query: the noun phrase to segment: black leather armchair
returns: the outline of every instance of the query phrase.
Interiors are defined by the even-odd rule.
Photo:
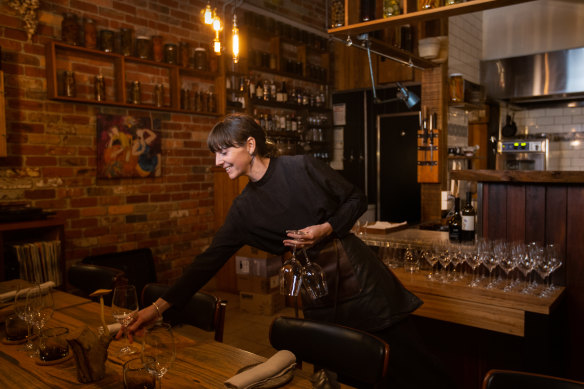
[[[203,292],[197,292],[182,310],[178,310],[172,307],[163,313],[164,320],[168,322],[172,325],[183,324],[188,324],[197,327],[206,331],[215,331],[214,339],[219,342],[223,341],[225,313],[227,302],[213,295]],[[141,302],[144,307],[148,306],[158,299],[169,288],[166,284],[153,283],[145,285],[141,295]]]
[[[109,289],[113,290],[116,286],[128,284],[128,281],[123,271],[112,267],[94,265],[79,263],[71,266],[68,271],[68,281],[75,289],[76,294],[86,298],[90,298],[95,301],[99,301],[99,298],[93,298],[89,296],[97,289]],[[112,294],[103,296],[105,305],[111,305]]]
[[[151,249],[147,248],[90,256],[88,256],[81,261],[86,264],[91,264],[116,268],[122,270],[126,275],[129,284],[135,286],[138,296],[140,296],[143,288],[147,283],[152,283],[157,282],[157,276]]]
[[[580,389],[584,388],[584,382],[582,382],[551,376],[525,372],[509,370],[490,370],[486,375],[483,381],[482,389]]]
[[[271,345],[278,350],[288,350],[294,353],[298,360],[314,364],[316,368],[324,368],[337,373],[339,382],[360,388],[369,388],[382,387],[386,381],[389,359],[389,345],[383,340],[371,334],[355,329],[334,324],[281,316],[274,319],[271,325],[269,337]]]

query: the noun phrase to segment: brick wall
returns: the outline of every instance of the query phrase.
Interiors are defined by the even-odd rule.
[[[88,255],[146,247],[153,249],[160,281],[174,280],[182,273],[181,269],[208,245],[213,235],[213,192],[211,168],[215,159],[206,147],[206,137],[216,119],[212,117],[141,110],[129,110],[47,100],[45,70],[45,43],[52,39],[60,39],[62,13],[67,11],[96,19],[98,29],[132,27],[138,35],[161,35],[168,41],[189,41],[193,45],[208,44],[213,36],[200,22],[199,12],[207,1],[145,0],[113,1],[109,0],[88,1],[42,0],[39,12],[39,28],[32,41],[28,41],[20,20],[6,2],[0,3],[0,46],[2,50],[2,67],[5,74],[7,138],[8,156],[0,159],[0,198],[2,202],[25,201],[36,207],[57,211],[66,218],[66,254],[69,265]],[[96,179],[96,117],[98,113],[145,116],[161,120],[162,152],[162,177],[141,179]],[[324,18],[324,1],[283,2],[275,1],[248,1],[278,14],[293,16],[298,22],[322,27]],[[219,10],[223,2],[217,1]]]

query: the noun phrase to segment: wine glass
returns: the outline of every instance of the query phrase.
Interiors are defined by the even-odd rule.
[[[539,294],[540,297],[548,297],[555,288],[551,282],[551,273],[561,266],[562,262],[560,258],[558,246],[554,244],[548,244],[545,248],[544,254],[535,265],[535,269],[544,281],[545,286],[543,290]]]
[[[434,269],[436,264],[438,263],[438,259],[439,257],[434,245],[431,245],[433,246],[423,251],[423,257],[426,261],[431,267],[430,273],[426,274],[426,278],[430,280],[434,280],[437,278],[437,274]]]
[[[321,266],[316,263],[310,261],[307,253],[304,247],[302,250],[305,257],[306,263],[302,270],[302,276],[303,284],[306,290],[312,299],[317,299],[323,297],[328,294],[328,287],[325,276],[324,272],[322,270]]]
[[[480,257],[478,251],[474,246],[469,248],[469,250],[465,256],[465,261],[472,270],[472,276],[471,280],[467,285],[471,287],[475,287],[479,284],[480,280],[477,270],[480,265]]]
[[[302,283],[302,274],[303,268],[301,263],[296,259],[296,247],[295,244],[292,248],[292,257],[285,261],[280,271],[280,293],[284,295],[293,296],[298,296]],[[297,230],[286,230],[287,234],[293,233],[294,234],[302,235],[302,232]]]
[[[479,258],[482,265],[488,270],[489,280],[488,284],[486,286],[487,289],[493,288],[495,284],[493,280],[493,271],[497,266],[498,262],[498,258],[493,252],[493,243],[485,239],[480,239],[478,245]]]
[[[524,250],[522,250],[521,254],[517,259],[517,269],[523,274],[524,278],[524,286],[521,291],[521,293],[526,294],[530,294],[529,275],[533,270],[535,266],[534,258],[532,255],[532,251],[527,248]]]
[[[444,283],[448,283],[449,281],[448,271],[447,270],[451,260],[448,243],[443,241],[438,244],[437,248],[438,252],[438,261],[442,267],[442,271],[441,280]]]
[[[32,342],[33,333],[32,335],[33,317],[33,308],[28,302],[28,294],[30,289],[26,287],[23,287],[23,283],[19,283],[17,289],[15,296],[14,306],[14,310],[18,317],[27,323],[27,341],[24,346],[22,350],[32,354],[34,350],[34,345]]]
[[[169,324],[165,323],[158,323],[146,329],[143,341],[142,354],[143,362],[146,369],[156,378],[157,388],[161,389],[161,382],[162,378],[172,366],[176,356],[176,348],[173,333]]]
[[[513,283],[510,277],[510,272],[515,269],[516,265],[515,257],[512,254],[510,243],[505,241],[498,241],[494,246],[494,251],[495,255],[499,258],[498,265],[505,273],[506,277],[506,281],[502,291],[509,291],[513,288]]]
[[[32,324],[36,330],[39,337],[41,336],[42,330],[48,321],[52,317],[54,310],[54,301],[51,287],[45,287],[41,288],[40,284],[36,284],[31,288],[29,290],[27,298],[30,311]],[[35,350],[34,355],[38,355],[38,350]]]
[[[120,324],[123,331],[123,337],[127,339],[127,328],[134,319],[135,314],[138,312],[138,300],[135,286],[131,285],[125,285],[123,286],[119,286],[114,289],[112,300],[112,314],[114,319]],[[126,343],[119,351],[119,356],[122,357],[136,353],[138,349]]]

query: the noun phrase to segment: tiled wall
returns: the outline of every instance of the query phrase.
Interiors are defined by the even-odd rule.
[[[503,119],[508,113],[513,116],[518,129],[518,135],[534,135],[547,134],[550,141],[550,146],[548,160],[548,170],[584,170],[584,108],[580,107],[573,108],[551,108],[533,109],[513,112],[509,112],[504,109],[500,112]]]
[[[478,12],[470,14],[452,17],[449,18],[449,51],[448,64],[449,74],[455,73],[459,73],[463,74],[464,78],[475,83],[480,83],[480,61],[482,57],[482,13]]]

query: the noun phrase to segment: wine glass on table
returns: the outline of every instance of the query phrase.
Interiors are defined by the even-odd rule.
[[[495,282],[493,279],[493,270],[497,267],[498,263],[498,259],[493,250],[493,244],[490,240],[482,239],[478,241],[478,246],[479,258],[481,263],[488,271],[489,281],[485,288],[490,289],[495,286]]]
[[[175,359],[176,355],[176,348],[173,333],[169,324],[165,323],[158,323],[146,329],[143,341],[142,354],[143,363],[148,372],[156,377],[156,388],[160,389],[162,377],[167,373]]]
[[[472,272],[472,276],[471,281],[467,284],[471,287],[475,287],[480,283],[480,278],[477,271],[480,265],[480,258],[478,250],[475,246],[468,247],[468,251],[465,256],[465,261],[467,265],[471,268]]]
[[[545,287],[543,289],[539,294],[540,297],[545,297],[550,296],[555,288],[551,282],[551,275],[555,270],[561,266],[562,262],[560,257],[559,250],[556,244],[551,243],[546,245],[545,249],[544,254],[539,260],[536,264],[535,269],[539,275],[540,275],[544,282]]]
[[[510,274],[515,268],[516,266],[515,256],[513,255],[512,250],[511,243],[504,241],[498,241],[494,247],[494,251],[495,255],[499,258],[498,263],[499,268],[503,270],[505,274],[506,279],[505,283],[503,287],[503,291],[510,291],[513,287],[513,283]]]
[[[531,290],[529,280],[529,274],[534,270],[535,266],[535,259],[532,255],[532,250],[529,249],[529,247],[525,247],[521,252],[520,256],[517,257],[517,268],[522,274],[524,278],[524,285],[520,292],[524,294],[530,294]]]
[[[51,287],[45,287],[41,288],[40,284],[36,284],[29,290],[28,295],[29,304],[31,307],[32,323],[36,329],[39,337],[40,337],[43,329],[52,316],[54,311],[54,301]]]
[[[15,294],[14,309],[15,312],[19,318],[27,323],[27,340],[22,350],[31,354],[32,357],[34,350],[34,344],[32,341],[33,335],[32,331],[33,323],[33,306],[29,304],[28,296],[30,288],[25,287],[21,281],[18,285],[17,290]]]
[[[127,340],[127,328],[132,322],[139,308],[137,295],[135,286],[131,285],[125,285],[114,288],[112,300],[112,313],[113,317],[121,326],[123,333],[123,337]],[[122,357],[136,353],[139,350],[127,343],[119,350],[119,356]]]

